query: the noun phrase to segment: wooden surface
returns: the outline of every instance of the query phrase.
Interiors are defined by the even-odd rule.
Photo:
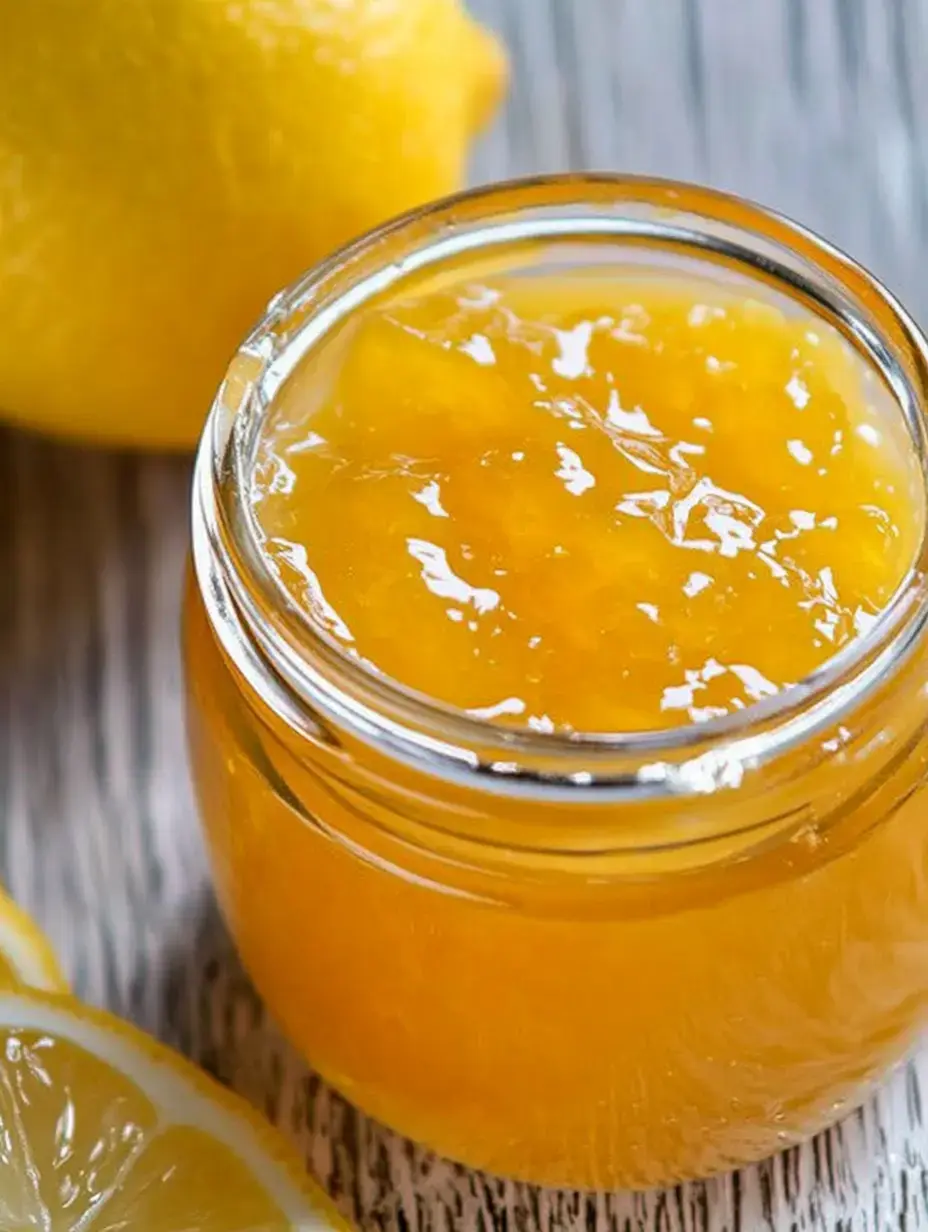
[[[269,1027],[229,948],[212,903],[184,766],[178,651],[179,587],[186,540],[187,464],[86,453],[7,433],[0,446],[0,873],[48,928],[80,993],[137,1020],[249,1095],[302,1144],[315,1170],[347,1211],[366,1225],[395,1229],[649,1232],[926,1229],[928,1219],[928,1056],[895,1075],[875,1102],[818,1142],[736,1176],[663,1194],[582,1197],[536,1192],[463,1173],[426,1155],[366,1121],[306,1072]],[[928,0],[474,0],[473,7],[501,30],[513,53],[515,81],[507,112],[478,155],[476,178],[578,167],[610,168],[700,179],[761,199],[820,229],[872,266],[924,319],[928,319]]]

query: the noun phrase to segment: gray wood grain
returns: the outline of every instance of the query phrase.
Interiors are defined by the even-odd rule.
[[[0,875],[46,925],[80,994],[132,1018],[181,1048],[265,1109],[296,1141],[345,1210],[367,1226],[387,1229],[624,1232],[884,1231],[928,1229],[928,1055],[896,1073],[867,1107],[815,1142],[741,1174],[664,1193],[584,1196],[536,1191],[464,1172],[431,1157],[368,1121],[308,1072],[276,1034],[239,968],[213,904],[185,771],[181,724],[178,612],[186,536],[188,465],[181,461],[86,452],[4,431],[0,440]],[[507,111],[478,154],[476,178],[592,167],[701,179],[764,201],[821,230],[867,263],[928,320],[928,5],[922,0],[473,0],[472,7],[501,30],[513,53],[514,83]]]

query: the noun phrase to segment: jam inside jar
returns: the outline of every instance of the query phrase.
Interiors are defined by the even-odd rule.
[[[760,1158],[830,1123],[911,1046],[928,1017],[928,821],[921,789],[928,764],[925,562],[925,343],[900,306],[861,268],[800,228],[737,199],[682,184],[573,176],[481,190],[428,208],[358,241],[278,298],[233,361],[207,424],[197,464],[185,637],[191,760],[220,901],[247,968],[285,1030],[318,1071],[366,1111],[445,1155],[505,1176],[573,1187],[644,1187],[707,1174]]]

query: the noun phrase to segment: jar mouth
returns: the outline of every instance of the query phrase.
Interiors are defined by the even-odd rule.
[[[310,619],[269,566],[247,494],[261,428],[288,376],[356,309],[445,261],[502,252],[506,246],[540,241],[595,243],[602,240],[726,265],[787,294],[836,328],[880,378],[904,418],[928,497],[928,438],[922,408],[928,399],[928,342],[898,301],[870,274],[831,244],[775,212],[717,191],[677,182],[599,174],[558,176],[508,182],[461,193],[403,215],[334,253],[271,301],[265,316],[235,356],[211,410],[199,448],[193,490],[193,563],[209,618],[222,647],[248,684],[296,731],[310,736],[347,734],[416,769],[498,792],[565,797],[573,801],[692,795],[740,784],[745,771],[764,764],[838,723],[907,658],[928,623],[928,537],[924,512],[919,549],[907,575],[871,626],[808,676],[743,709],[696,724],[631,732],[545,732],[499,726],[411,689],[350,654]]]

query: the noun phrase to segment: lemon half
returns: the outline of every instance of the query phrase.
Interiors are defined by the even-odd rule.
[[[33,920],[6,894],[0,891],[0,989],[23,985],[50,992],[63,992],[68,989],[51,945]]]
[[[109,1015],[80,1005],[70,999],[23,991],[0,993],[0,1228],[36,1227],[58,1232],[130,1228],[148,1232],[279,1232],[348,1227],[320,1189],[312,1186],[282,1138],[243,1102],[172,1051]]]

